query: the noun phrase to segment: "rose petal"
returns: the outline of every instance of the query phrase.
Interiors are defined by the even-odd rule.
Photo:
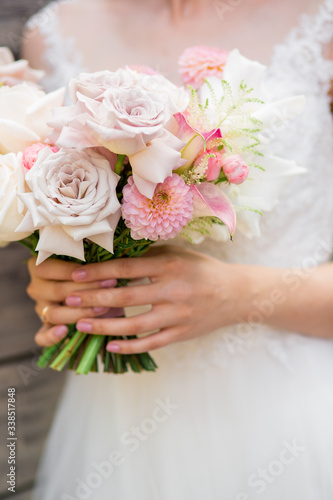
[[[129,157],[133,172],[134,181],[141,193],[145,196],[151,199],[153,197],[155,188],[158,183],[162,183],[168,176],[172,175],[173,170],[178,167],[181,159],[181,155],[180,151],[184,145],[184,143],[165,130],[164,134],[150,142],[143,150],[134,155]]]

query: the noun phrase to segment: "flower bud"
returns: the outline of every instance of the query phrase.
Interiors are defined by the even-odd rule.
[[[223,159],[222,165],[224,173],[228,181],[233,184],[241,184],[248,178],[249,168],[243,160],[241,155],[233,155]]]

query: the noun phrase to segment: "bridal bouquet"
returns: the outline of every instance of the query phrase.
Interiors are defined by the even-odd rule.
[[[279,194],[291,177],[302,171],[295,163],[272,155],[269,149],[269,141],[274,135],[274,127],[299,113],[303,106],[303,96],[274,102],[264,84],[265,67],[244,57],[236,50],[230,52],[202,47],[186,50],[179,61],[184,87],[178,87],[149,68],[137,67],[80,75],[68,84],[72,105],[63,106],[64,89],[48,94],[28,83],[0,87],[0,241],[5,242],[19,240],[37,255],[37,265],[49,257],[91,263],[112,259],[141,256],[155,241],[183,237],[196,244],[208,237],[223,240],[231,239],[236,228],[250,236],[260,234],[259,220],[263,211],[272,209],[278,201]],[[38,364],[60,370],[67,366],[83,374],[98,370],[98,355],[106,372],[156,370],[156,365],[148,353],[133,355],[122,355],[105,351],[110,337],[77,332],[75,325],[70,325],[67,337],[54,346],[44,349]],[[117,286],[126,286],[127,280],[120,280]]]

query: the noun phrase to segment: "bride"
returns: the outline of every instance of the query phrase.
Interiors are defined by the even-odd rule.
[[[308,173],[292,180],[276,209],[262,219],[262,237],[250,240],[237,233],[231,245],[207,241],[194,248],[175,240],[173,245],[157,247],[144,258],[85,266],[50,260],[37,267],[30,261],[31,283],[28,289],[46,323],[35,336],[39,345],[52,345],[67,333],[66,323],[78,322],[79,330],[93,334],[154,333],[136,340],[111,342],[109,350],[128,354],[152,349],[159,368],[156,373],[76,376],[70,373],[42,461],[34,500],[134,500],[256,500],[333,500],[333,266],[330,262],[333,239],[333,130],[328,93],[333,70],[329,57],[333,26],[333,1],[213,0],[140,0],[79,0],[54,3],[31,20],[24,38],[23,55],[37,67],[44,66],[48,74],[44,83],[49,89],[64,84],[81,70],[115,69],[126,64],[147,64],[177,82],[176,59],[187,46],[202,44],[239,49],[246,56],[268,64],[267,82],[279,98],[301,94],[306,96],[305,112],[280,132],[273,145],[279,155],[296,160]],[[151,278],[128,288],[114,289],[117,278]],[[151,305],[150,310],[132,312],[127,318],[116,317],[121,307]]]

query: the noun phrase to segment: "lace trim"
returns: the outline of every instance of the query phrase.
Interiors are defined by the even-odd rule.
[[[74,3],[78,0],[59,0],[50,3],[30,19],[26,26],[29,31],[37,27],[44,39],[45,49],[43,56],[43,61],[48,69],[46,77],[41,82],[42,86],[48,91],[67,85],[70,79],[76,76],[81,72],[85,70],[82,57],[76,45],[75,37],[64,37],[61,32],[61,29],[57,13],[60,4]]]
[[[333,0],[325,0],[315,15],[301,14],[298,25],[291,31],[284,42],[275,46],[273,53],[272,64],[270,68],[270,73],[274,73],[278,66],[280,72],[284,70],[286,77],[292,80],[295,88],[295,92],[312,93],[327,95],[330,88],[330,82],[333,77],[333,61],[328,60],[323,53],[323,48],[333,40]]]

